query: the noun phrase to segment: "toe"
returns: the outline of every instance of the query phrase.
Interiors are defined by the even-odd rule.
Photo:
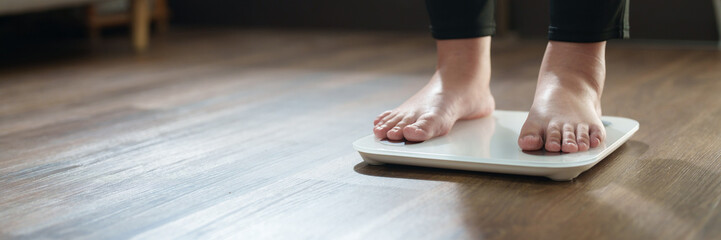
[[[574,126],[574,125],[567,123],[563,125],[562,132],[562,151],[565,152],[570,153],[577,152],[578,150],[578,146],[576,141],[575,130],[576,130]]]
[[[549,124],[547,130],[546,129],[545,150],[553,152],[557,152],[561,150],[561,126],[558,124]]]
[[[395,127],[391,128],[387,133],[387,138],[391,140],[402,140],[404,137],[403,129],[410,123],[414,122],[414,119],[410,117],[405,117],[405,118],[396,124]]]
[[[597,147],[601,145],[605,138],[605,130],[602,125],[594,124],[595,125],[591,125],[589,130],[590,132],[590,147],[593,148]]]
[[[542,140],[543,129],[540,125],[534,122],[531,122],[527,120],[522,127],[521,132],[519,136],[518,143],[519,147],[523,150],[529,151],[538,150],[543,147],[543,138]]]
[[[383,139],[387,137],[387,132],[391,129],[397,125],[397,123],[401,121],[403,119],[399,116],[397,116],[387,121],[380,123],[374,129],[374,133],[376,137]]]
[[[375,125],[373,126],[378,125],[378,124],[383,118],[391,114],[393,112],[389,110],[387,111],[386,111],[377,116],[377,117],[374,121],[373,123]]]
[[[429,132],[414,124],[408,126],[403,129],[403,134],[406,140],[411,141],[415,141],[419,142],[427,140],[431,138],[431,134]]]
[[[578,151],[586,151],[589,149],[590,143],[589,132],[589,128],[587,124],[578,124],[576,128],[576,139],[578,146]]]
[[[375,127],[380,127],[378,126],[384,125],[384,124],[392,119],[396,118],[398,115],[398,113],[396,112],[390,112],[390,113],[385,115],[384,117],[380,118],[380,119],[375,125]]]
[[[438,132],[440,121],[441,123],[440,117],[434,114],[425,114],[419,118],[416,122],[408,126],[403,129],[403,134],[406,139],[410,141],[425,141],[437,135],[439,131]]]

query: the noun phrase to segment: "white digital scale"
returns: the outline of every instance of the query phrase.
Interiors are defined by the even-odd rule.
[[[401,141],[391,141],[387,139],[378,139],[372,134],[357,140],[353,144],[354,148],[359,152],[363,160],[371,165],[390,164],[397,164],[487,172],[540,176],[544,176],[557,181],[566,181],[571,180],[592,167],[603,159],[629,139],[639,129],[639,123],[631,119],[619,117],[603,116],[602,120],[605,126],[607,135],[603,145],[584,152],[570,153],[547,152],[543,150],[535,151],[522,151],[516,143],[522,126],[527,116],[527,112],[496,110],[492,116],[474,120],[458,121],[449,134],[423,142],[416,143]]]

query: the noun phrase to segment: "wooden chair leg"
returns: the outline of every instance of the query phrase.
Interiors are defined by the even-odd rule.
[[[163,33],[167,32],[169,24],[169,13],[168,9],[167,0],[155,0],[154,11],[155,12],[154,16],[156,16],[156,23],[157,29],[159,33]]]
[[[133,46],[136,52],[142,53],[146,51],[149,43],[150,25],[150,8],[149,4],[147,0],[131,0],[131,31]]]
[[[100,27],[98,23],[97,8],[95,4],[91,2],[86,8],[86,23],[87,27],[88,35],[92,44],[96,44],[99,42],[100,38]]]

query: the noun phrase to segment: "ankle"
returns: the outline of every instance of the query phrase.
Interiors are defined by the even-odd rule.
[[[463,61],[470,61],[477,62],[483,58],[483,57],[490,56],[491,38],[489,35],[484,37],[460,39],[437,40],[436,43],[439,64],[445,61],[450,61],[454,62]]]
[[[569,90],[591,92],[595,93],[599,98],[603,90],[606,72],[605,63],[605,42],[591,43],[574,43],[550,41],[546,50],[539,75],[539,80],[550,81],[556,81],[559,86]]]
[[[490,79],[491,65],[490,52],[491,36],[486,37],[463,39],[441,40],[437,41],[438,60],[437,65],[437,72],[444,85],[458,86],[477,85],[488,85]]]
[[[447,68],[458,68],[477,69],[490,64],[490,56],[491,36],[486,37],[462,39],[440,40],[436,40],[438,58],[437,59],[437,65],[439,69]]]

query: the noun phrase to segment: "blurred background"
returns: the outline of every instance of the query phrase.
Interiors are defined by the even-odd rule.
[[[378,0],[356,1],[308,0],[304,1],[286,0],[246,0],[242,1],[220,0],[195,1],[191,0],[151,0],[149,9],[154,33],[165,33],[168,27],[206,29],[210,27],[241,28],[352,30],[409,31],[427,32],[428,21],[424,1]],[[18,51],[26,55],[48,46],[68,48],[83,48],[86,43],[98,43],[104,38],[117,38],[130,35],[132,8],[132,0],[89,1],[85,0],[0,0],[0,41],[4,55]],[[719,0],[676,1],[633,0],[630,7],[631,41],[661,42],[666,44],[718,46],[719,38]],[[548,0],[498,0],[497,5],[498,37],[536,38],[541,39],[545,37],[548,23]]]
[[[174,12],[174,22],[179,24],[216,25],[254,27],[337,28],[400,30],[411,30],[426,31],[428,22],[423,1],[382,0],[350,1],[317,0],[301,1],[276,0],[236,1],[212,0],[200,4],[191,0],[171,1],[171,7]],[[681,1],[630,0],[632,37],[636,39],[657,40],[718,41],[719,37],[713,0]],[[511,32],[516,33],[521,37],[542,38],[546,35],[548,23],[548,0],[498,0],[496,12],[500,35]]]
[[[284,0],[246,0],[242,1],[220,0],[195,1],[187,0],[0,0],[0,68],[16,66],[25,63],[32,64],[89,55],[115,54],[119,55],[145,52],[153,42],[156,47],[191,36],[203,36],[202,31],[212,31],[220,29],[239,31],[258,29],[282,31],[322,31],[329,32],[365,31],[422,34],[429,36],[427,15],[424,1],[379,0],[355,1],[310,0],[306,1]],[[721,0],[676,1],[632,0],[630,6],[631,40],[617,41],[621,44],[641,43],[645,45],[721,49],[719,26]],[[548,21],[548,0],[498,0],[496,6],[497,32],[496,39],[528,39],[543,40],[546,36]],[[138,18],[132,16],[147,16]]]
[[[396,0],[342,1],[320,0],[297,1],[291,0],[246,0],[242,1],[216,0],[197,1],[191,0],[156,0],[154,5],[158,6],[154,18],[163,21],[168,18],[167,8],[173,13],[172,21],[173,25],[299,28],[413,30],[422,31],[427,29],[427,17],[423,1],[412,2]],[[14,35],[30,36],[34,35],[63,36],[81,35],[83,27],[91,26],[94,19],[105,16],[103,26],[121,26],[123,21],[114,14],[126,11],[130,4],[130,0],[89,1],[71,0],[37,0],[33,1],[3,0],[0,6],[0,21],[3,38]],[[700,1],[672,1],[632,0],[631,5],[631,20],[634,39],[706,41],[717,41],[719,37],[715,13],[718,9],[713,0]],[[499,23],[504,30],[511,30],[523,37],[541,37],[545,36],[548,19],[548,0],[499,0],[497,4],[497,15]]]

